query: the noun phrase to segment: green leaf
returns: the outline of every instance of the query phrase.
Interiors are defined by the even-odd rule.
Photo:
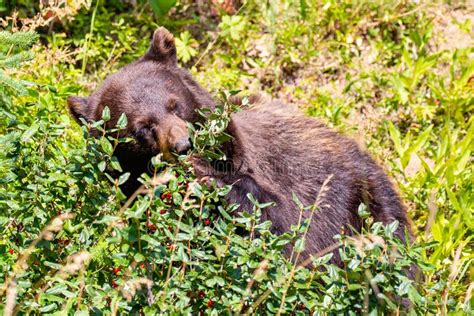
[[[174,192],[172,195],[173,203],[176,205],[181,205],[183,200],[181,194],[177,192]]]
[[[46,261],[43,262],[44,265],[54,269],[59,270],[62,268],[62,265],[57,263]]]
[[[41,311],[43,313],[51,312],[57,308],[57,304],[55,303],[51,303],[53,304],[50,304],[40,308],[39,311]],[[49,300],[52,300],[50,299],[54,296],[48,296]],[[58,301],[62,301],[62,299],[58,297]]]
[[[360,217],[364,219],[369,217],[371,213],[368,210],[367,206],[363,203],[361,203],[358,208],[358,214]]]
[[[305,240],[304,238],[300,238],[295,242],[294,251],[297,253],[301,253],[305,248]]]
[[[153,237],[149,235],[142,235],[141,238],[144,241],[148,242],[151,246],[156,247],[160,247],[163,245],[160,242]]]
[[[104,152],[105,153],[111,156],[113,153],[113,147],[109,140],[105,137],[101,137],[99,141],[101,147]]]
[[[304,208],[304,206],[298,197],[293,191],[292,193],[292,199],[300,210],[303,210]]]
[[[120,172],[123,172],[123,170],[119,162],[117,157],[113,156],[111,158],[110,165],[114,171],[115,170],[116,170]]]
[[[404,154],[404,148],[403,148],[401,143],[400,132],[395,127],[392,122],[388,122],[388,127],[389,133],[393,142],[394,142],[395,149],[397,152],[400,158],[402,158]],[[406,166],[402,166],[403,168]]]
[[[134,260],[138,262],[138,263],[141,262],[145,261],[146,260],[145,256],[140,253],[136,253],[134,256]]]
[[[392,82],[393,86],[398,94],[399,98],[401,103],[404,104],[408,103],[409,99],[409,95],[405,87],[404,83],[402,83],[401,76],[402,75],[395,75],[394,77],[393,75]]]
[[[187,31],[180,33],[180,37],[175,39],[176,46],[178,59],[185,63],[187,62],[193,57],[197,55],[197,51],[193,48],[198,46],[198,44],[196,40],[192,38],[190,33]]]
[[[308,6],[305,0],[300,0],[300,14],[302,19],[306,19],[307,15],[307,10]]]
[[[130,172],[128,172],[123,174],[119,177],[118,181],[118,185],[122,185],[124,183],[128,180],[130,176]]]
[[[102,112],[102,120],[106,121],[105,122],[109,121],[111,117],[110,110],[108,106],[105,106]]]
[[[68,288],[65,284],[59,284],[45,291],[46,294],[64,294],[64,292],[66,292]]]
[[[171,8],[176,4],[177,0],[149,0],[149,2],[154,12],[157,17],[161,17],[168,13]]]
[[[39,125],[35,123],[34,123],[22,134],[21,141],[24,142],[29,142],[34,135],[38,130],[39,129]]]
[[[227,41],[231,40],[236,41],[240,39],[241,35],[245,28],[246,22],[242,16],[237,15],[229,16],[227,15],[222,18],[221,24],[220,22],[219,27],[221,30],[221,36],[225,38]]]
[[[130,213],[129,213],[131,218],[134,218],[141,219],[144,213],[148,208],[150,204],[150,201],[148,200],[143,200],[140,202],[139,203],[134,212]]]
[[[94,222],[94,223],[99,224],[109,223],[116,222],[121,219],[119,218],[121,217],[109,215],[104,215],[101,219]]]
[[[128,122],[127,117],[125,113],[122,113],[117,122],[116,127],[120,129],[124,129],[127,126]]]
[[[102,173],[104,171],[106,167],[106,163],[105,161],[101,161],[100,163],[99,161],[98,168]]]

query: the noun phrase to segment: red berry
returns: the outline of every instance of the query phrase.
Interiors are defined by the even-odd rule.
[[[171,199],[172,196],[170,192],[166,193],[161,194],[161,198],[162,200],[166,200]]]
[[[155,224],[151,223],[147,223],[147,227],[150,233],[154,233],[157,229],[157,226]]]
[[[162,215],[166,214],[166,210],[165,209],[161,209],[163,210],[160,210],[160,214]]]
[[[198,297],[201,299],[205,298],[205,292],[202,290],[200,290],[198,294]]]
[[[211,224],[211,223],[210,219],[206,218],[205,220],[204,218],[204,224],[207,226]]]
[[[12,255],[14,254],[14,250],[11,248],[7,251]]]
[[[140,267],[141,269],[145,269],[145,264],[143,263],[139,265],[141,266]]]
[[[63,246],[67,246],[70,242],[70,240],[66,239],[60,239],[58,240],[58,244],[59,244]]]
[[[118,286],[118,285],[115,280],[113,280],[111,281],[111,285],[113,288],[117,288]]]
[[[208,308],[212,308],[214,306],[214,302],[210,299],[207,303]]]
[[[117,275],[118,274],[121,272],[121,268],[119,267],[114,267],[112,270],[113,273]]]

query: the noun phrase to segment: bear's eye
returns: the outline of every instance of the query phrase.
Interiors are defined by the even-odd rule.
[[[177,105],[177,101],[175,99],[171,99],[167,102],[166,107],[168,110],[169,111],[174,111],[176,109]]]
[[[154,129],[153,128],[148,126],[144,126],[144,127],[137,128],[135,131],[135,137],[140,141],[145,141],[145,142],[154,138],[156,138],[155,135]]]

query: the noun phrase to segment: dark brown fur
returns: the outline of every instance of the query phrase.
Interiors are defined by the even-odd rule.
[[[209,94],[198,85],[187,71],[176,66],[176,50],[173,36],[165,28],[158,28],[154,34],[149,51],[142,57],[133,63],[124,67],[118,72],[108,77],[99,89],[88,98],[78,97],[68,97],[68,103],[71,113],[76,119],[83,118],[87,121],[99,120],[105,105],[110,108],[111,118],[107,125],[113,127],[122,113],[127,114],[128,124],[125,134],[134,138],[136,142],[129,144],[121,144],[114,153],[118,158],[124,170],[131,173],[130,179],[122,188],[125,194],[130,195],[138,188],[139,184],[136,180],[142,173],[147,172],[150,159],[161,151],[165,159],[173,159],[172,152],[179,148],[183,141],[189,140],[186,122],[196,122],[200,117],[195,110],[202,107],[214,108],[214,102]]]
[[[289,230],[291,225],[297,223],[299,215],[296,204],[291,200],[291,192],[295,193],[305,206],[314,204],[324,182],[331,175],[327,188],[319,204],[320,210],[314,214],[309,231],[306,253],[315,253],[334,244],[333,236],[340,233],[342,229],[347,233],[360,230],[362,222],[357,212],[360,203],[366,203],[376,222],[390,223],[396,220],[400,223],[397,233],[400,238],[404,240],[405,228],[411,236],[410,224],[398,194],[382,169],[367,153],[361,150],[354,141],[328,128],[322,123],[299,112],[279,101],[265,101],[232,115],[229,131],[234,138],[231,145],[226,146],[227,156],[233,165],[228,171],[221,171],[201,159],[197,159],[196,172],[201,176],[207,176],[217,179],[219,185],[233,184],[233,188],[228,197],[230,201],[241,204],[242,209],[252,209],[251,203],[246,197],[246,193],[250,192],[260,201],[265,202],[274,201],[277,205],[264,212],[264,220],[271,220],[273,224],[272,228],[275,233],[280,234]],[[303,217],[307,218],[310,212],[306,212]]]
[[[274,201],[277,205],[265,210],[264,219],[272,220],[274,232],[279,234],[288,231],[291,225],[298,222],[299,212],[290,195],[293,191],[306,206],[314,203],[324,181],[332,175],[320,204],[320,210],[315,213],[309,230],[305,257],[309,254],[318,252],[334,243],[333,236],[340,233],[343,228],[347,232],[360,230],[362,223],[357,213],[360,203],[365,202],[376,221],[387,223],[398,220],[400,224],[397,233],[403,240],[405,229],[411,235],[410,225],[404,208],[394,187],[380,166],[352,140],[329,129],[317,120],[308,117],[280,102],[256,98],[250,107],[233,114],[228,130],[234,139],[224,146],[229,162],[225,168],[196,157],[193,159],[198,177],[212,176],[219,185],[232,184],[233,188],[228,197],[228,201],[239,203],[242,209],[251,210],[251,203],[245,196],[249,191],[261,202]],[[119,148],[116,153],[126,171],[130,171],[135,178],[147,170],[148,160],[161,151],[165,158],[172,158],[172,152],[179,140],[188,137],[184,121],[194,122],[198,119],[195,109],[202,107],[214,107],[214,103],[207,92],[198,86],[187,72],[177,67],[175,49],[172,35],[161,27],[155,32],[150,50],[144,57],[120,70],[117,74],[110,76],[99,90],[87,99],[74,97],[69,99],[72,115],[90,120],[99,119],[104,105],[110,106],[113,124],[123,111],[127,114],[129,121],[128,134],[137,140],[136,144]],[[131,183],[126,189],[127,195],[137,188],[137,183]]]

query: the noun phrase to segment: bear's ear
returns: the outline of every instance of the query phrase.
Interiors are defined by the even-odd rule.
[[[176,49],[174,36],[164,27],[159,27],[154,33],[149,50],[148,51],[145,56],[146,58],[151,59],[171,65],[176,64]]]
[[[70,96],[67,100],[69,109],[71,113],[71,114],[79,123],[79,119],[82,118],[89,122],[95,119],[92,116],[92,112],[89,106],[87,98],[76,96]]]

